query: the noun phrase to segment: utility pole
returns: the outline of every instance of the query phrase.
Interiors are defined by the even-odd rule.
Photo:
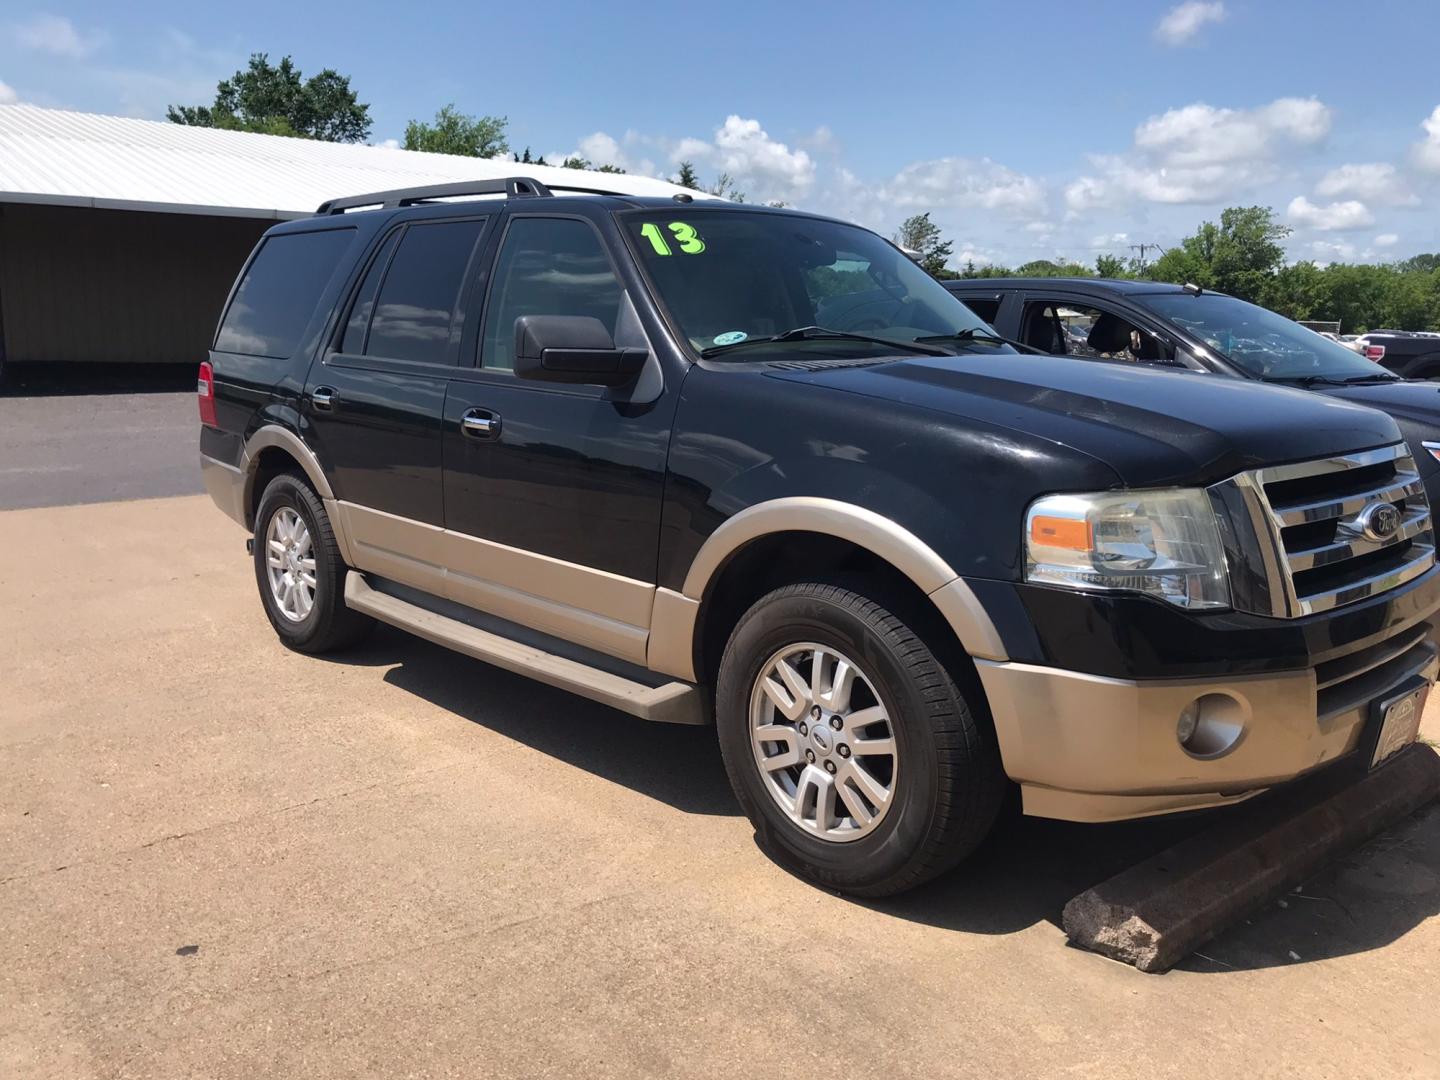
[[[1154,250],[1163,255],[1166,250],[1159,244],[1142,243],[1129,245],[1130,250],[1139,252],[1139,267],[1143,271],[1147,265],[1146,254],[1147,250]]]

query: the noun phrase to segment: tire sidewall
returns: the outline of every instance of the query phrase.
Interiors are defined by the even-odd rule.
[[[288,474],[282,474],[270,482],[262,496],[255,522],[253,553],[256,578],[265,612],[276,633],[290,646],[303,646],[320,631],[336,601],[335,568],[329,565],[328,553],[320,540],[322,535],[317,513],[323,514],[323,509],[312,505],[313,497],[298,479]],[[270,587],[266,557],[268,527],[273,516],[283,508],[291,508],[301,516],[311,537],[311,549],[316,562],[315,577],[316,581],[315,600],[311,610],[303,620],[293,622],[280,612]]]
[[[763,848],[801,874],[839,888],[866,886],[901,873],[924,843],[937,814],[939,757],[926,713],[928,709],[901,660],[880,635],[849,609],[814,595],[791,595],[755,605],[741,620],[727,648],[716,687],[716,717],[719,741],[732,784]],[[813,837],[792,822],[771,796],[753,753],[750,740],[750,703],[755,681],[766,661],[783,647],[808,641],[831,646],[851,657],[865,673],[887,711],[897,747],[898,777],[893,804],[882,823],[868,836],[842,843]]]

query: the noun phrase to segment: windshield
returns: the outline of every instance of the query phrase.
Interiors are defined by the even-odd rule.
[[[889,243],[865,229],[794,215],[678,206],[672,211],[623,214],[622,223],[664,306],[695,350],[725,357],[729,348],[748,342],[750,347],[735,350],[734,359],[752,359],[771,352],[843,351],[849,355],[884,355],[887,341],[900,343],[972,332],[986,334],[990,330],[977,316]],[[800,328],[816,328],[880,339],[873,341],[806,335],[772,342],[764,340]]]
[[[1143,294],[1132,298],[1190,332],[1247,373],[1260,378],[1278,381],[1306,380],[1337,381],[1387,377],[1387,371],[1337,343],[1267,309],[1224,295],[1187,293]]]

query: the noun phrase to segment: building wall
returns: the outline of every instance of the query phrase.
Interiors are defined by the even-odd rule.
[[[135,363],[199,363],[210,345],[223,303],[238,272],[260,235],[275,220],[17,204],[0,205],[0,326],[3,330],[3,359],[13,363],[96,362]]]

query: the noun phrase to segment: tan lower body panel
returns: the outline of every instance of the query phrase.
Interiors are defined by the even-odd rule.
[[[224,463],[207,455],[201,454],[200,461],[202,483],[215,504],[230,518],[243,526],[247,525],[244,499],[245,475],[239,468]]]
[[[1322,722],[1318,721],[1315,674],[1308,670],[1258,676],[1188,680],[1126,681],[1018,663],[977,660],[977,666],[993,715],[1005,769],[1022,787],[1026,813],[1083,821],[1117,820],[1222,804],[1294,778],[1346,754],[1358,745],[1364,718],[1362,712]],[[1183,708],[1205,694],[1233,702],[1230,715],[1243,727],[1238,740],[1226,751],[1210,757],[1194,757],[1179,744],[1176,726]]]
[[[336,505],[350,551],[351,566],[634,663],[645,664],[655,590],[653,585],[341,501]]]
[[[707,722],[703,698],[697,686],[674,681],[656,688],[517,642],[435,613],[370,588],[361,574],[352,571],[346,576],[345,601],[349,607],[448,648],[648,720],[701,726]]]

